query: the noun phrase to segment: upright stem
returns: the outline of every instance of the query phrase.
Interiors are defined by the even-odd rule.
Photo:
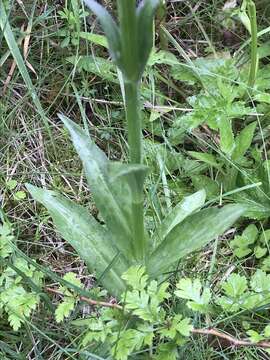
[[[139,84],[136,82],[126,82],[125,85],[126,121],[127,120],[128,135],[129,153],[130,163],[137,164],[142,164],[142,144],[140,111],[139,100]],[[146,240],[144,226],[143,194],[138,194],[137,200],[132,205],[132,217],[134,240],[134,250],[136,259],[140,261],[145,262],[146,247]]]
[[[125,70],[125,76],[127,77],[126,81],[138,81],[138,74],[137,70],[138,68],[138,55],[137,48],[138,44],[137,33],[136,7],[136,0],[118,0],[118,8],[120,28],[121,38],[121,42],[123,59]]]
[[[130,163],[141,164],[142,160],[142,152],[141,147],[142,149],[141,132],[141,124],[139,102],[139,84],[131,82],[125,82],[125,92],[126,114],[127,125],[128,131],[128,135],[129,153]]]
[[[142,164],[142,143],[140,111],[139,100],[140,89],[139,85],[140,81],[140,77],[138,63],[138,38],[136,11],[136,0],[118,0],[118,9],[120,29],[121,39],[121,47],[123,66],[124,70],[123,72],[125,88],[125,97],[126,117],[128,134],[129,154],[129,162],[132,164]],[[134,189],[134,191],[140,190],[138,194],[133,194],[132,213],[132,222],[133,244],[134,255],[137,261],[144,264],[146,257],[146,251],[147,243],[145,233],[144,224],[143,189]]]
[[[253,88],[256,80],[257,69],[258,65],[257,42],[257,25],[256,8],[255,3],[251,0],[249,0],[247,4],[248,9],[248,13],[250,21],[251,29],[251,64],[250,68],[248,85]]]

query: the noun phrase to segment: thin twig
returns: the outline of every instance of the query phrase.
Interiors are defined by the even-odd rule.
[[[239,339],[236,338],[228,334],[222,332],[214,328],[198,329],[194,328],[191,333],[205,335],[209,336],[210,335],[226,340],[231,346],[238,347],[248,347],[252,346],[264,348],[270,348],[270,342],[266,341],[261,341],[257,343],[251,342],[247,340]]]
[[[237,338],[213,328],[194,328],[190,331],[194,334],[209,336],[213,336],[225,340],[230,346],[237,347],[252,347],[252,346],[261,348],[270,349],[270,341],[262,341],[255,343],[248,340],[241,339],[237,339]],[[124,307],[116,303],[110,303],[106,302],[98,301],[82,296],[81,295],[80,300],[85,302],[93,306],[99,306],[104,307],[115,308],[120,310],[124,310]],[[62,296],[65,295],[60,291],[52,288],[46,287],[46,289],[48,292]]]
[[[121,310],[124,308],[120,305],[116,303],[110,303],[106,302],[98,301],[88,298],[84,297],[85,296],[80,296],[80,300],[85,302],[91,305],[96,306],[106,307],[115,308]],[[58,290],[52,288],[46,287],[46,290],[51,293],[58,294],[56,295],[64,296],[64,294]]]

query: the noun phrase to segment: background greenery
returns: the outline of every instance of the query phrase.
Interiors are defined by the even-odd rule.
[[[72,284],[81,296],[110,300],[79,258],[72,248],[57,234],[47,210],[33,202],[25,187],[26,182],[62,192],[80,205],[84,205],[99,222],[103,221],[95,207],[88,189],[78,156],[56,114],[62,112],[84,128],[111,160],[127,160],[126,132],[122,97],[123,85],[115,67],[109,59],[107,44],[97,19],[84,9],[78,1],[56,2],[32,1],[1,1],[0,26],[0,71],[1,80],[0,119],[0,160],[1,203],[4,225],[1,230],[1,286],[8,281],[15,283],[11,293],[6,293],[1,287],[0,355],[4,359],[107,359],[106,351],[91,343],[81,346],[83,330],[73,321],[98,314],[98,310],[81,302],[63,324],[53,313],[62,296],[52,297],[45,289],[62,287],[62,293],[66,291],[65,285]],[[258,47],[256,51],[259,61],[254,87],[250,86],[250,72],[251,54],[248,11],[233,1],[170,1],[159,7],[155,23],[155,48],[150,57],[142,83],[141,105],[143,110],[143,149],[145,161],[152,171],[146,183],[148,197],[146,217],[148,230],[152,231],[173,205],[203,187],[206,191],[208,204],[243,203],[248,209],[246,216],[221,237],[202,250],[186,258],[168,277],[170,281],[170,294],[174,293],[178,281],[183,278],[196,279],[199,273],[200,281],[218,296],[230,274],[235,273],[243,277],[230,279],[238,284],[251,281],[259,269],[269,273],[269,215],[270,211],[268,146],[269,130],[269,25],[270,6],[267,1],[256,1],[258,34]],[[256,336],[246,332],[253,330],[262,336],[268,323],[268,302],[264,297],[263,305],[243,313],[241,306],[232,315],[223,303],[223,309],[205,317],[198,311],[193,318],[197,328],[215,324],[221,329],[242,338]],[[266,359],[269,355],[259,347],[236,348],[212,338],[194,336],[178,349],[178,358],[201,359]],[[180,312],[190,316],[190,309],[172,298],[163,306],[168,313]],[[26,320],[19,329],[20,321],[11,314],[17,306],[22,306]],[[77,283],[72,277],[62,278],[66,273],[74,272],[82,283]],[[115,3],[104,1],[109,11],[115,15]],[[134,359],[150,356],[148,351],[133,355]],[[69,304],[65,310],[67,315],[75,307]],[[8,302],[11,312],[3,310]],[[41,302],[36,298],[42,291]]]

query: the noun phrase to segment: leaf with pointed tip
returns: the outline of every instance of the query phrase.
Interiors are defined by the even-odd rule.
[[[120,68],[122,67],[121,62],[121,45],[120,38],[119,29],[112,17],[106,9],[97,2],[93,0],[84,0],[84,2],[89,9],[96,15],[99,20],[105,34],[107,38],[110,52],[112,57],[115,62]]]
[[[181,222],[188,216],[196,210],[197,210],[205,203],[206,194],[204,190],[202,190],[184,198],[179,204],[175,206],[172,210],[165,218],[156,230],[153,236],[152,244],[157,244],[161,243],[171,230]]]
[[[113,184],[115,182],[119,181],[128,184],[130,191],[130,195],[133,203],[137,203],[143,201],[142,194],[143,196],[143,187],[146,175],[148,171],[148,167],[144,165],[138,164],[123,164],[119,162],[110,162],[108,168],[109,181]]]
[[[137,21],[138,37],[137,35],[138,41],[138,53],[139,51],[138,58],[140,63],[139,66],[139,72],[141,76],[143,72],[151,51],[153,46],[153,20],[155,12],[157,8],[160,3],[160,0],[142,0],[137,10]]]
[[[27,184],[27,188],[35,200],[43,204],[47,209],[52,217],[56,227],[63,237],[76,251],[85,262],[90,270],[96,272],[98,277],[104,274],[101,279],[102,283],[109,292],[115,296],[119,296],[125,289],[125,285],[121,277],[122,273],[128,269],[129,265],[127,261],[123,256],[119,254],[119,250],[112,244],[110,233],[89,214],[86,209],[61,195],[53,191],[46,190]]]
[[[244,213],[245,209],[243,206],[237,205],[227,205],[220,209],[214,208],[202,210],[188,217],[182,222],[176,226],[171,231],[154,251],[151,255],[148,264],[148,270],[152,278],[155,278],[172,266],[175,262],[194,251],[199,249],[221,234],[227,229]]]
[[[255,129],[257,124],[257,122],[255,121],[246,126],[245,127],[236,138],[235,141],[235,147],[232,154],[232,160],[236,161],[241,160],[241,159],[249,148],[250,148],[254,134]]]
[[[128,186],[123,186],[117,190],[117,194],[113,193],[113,188],[111,183],[108,178],[108,173],[109,161],[104,153],[100,150],[86,133],[75,123],[66,117],[60,114],[59,117],[69,131],[74,145],[83,164],[86,175],[95,203],[101,214],[108,228],[111,232],[115,244],[122,254],[127,258],[131,258],[133,254],[132,247],[132,234],[129,221],[129,217],[125,211],[126,207],[123,201],[123,197],[119,198],[121,194],[126,197],[126,202],[128,202]]]

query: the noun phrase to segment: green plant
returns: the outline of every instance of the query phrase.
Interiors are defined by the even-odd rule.
[[[0,227],[0,278],[0,310],[1,316],[7,314],[9,323],[15,331],[20,328],[25,319],[29,318],[33,310],[35,310],[40,300],[38,292],[32,291],[31,290],[25,279],[30,278],[36,288],[40,288],[42,284],[43,273],[36,270],[33,266],[28,264],[27,261],[15,255],[12,244],[15,239],[12,233],[12,229],[8,223],[4,222]]]
[[[141,266],[133,266],[122,277],[127,285],[127,291],[122,294],[122,306],[102,308],[98,317],[92,316],[85,319],[77,319],[72,322],[74,326],[84,329],[83,336],[81,337],[80,346],[84,348],[95,344],[102,344],[115,360],[126,360],[133,352],[145,349],[150,349],[146,352],[154,359],[161,359],[170,348],[174,355],[172,359],[176,358],[178,345],[183,345],[188,338],[192,330],[191,319],[179,314],[166,314],[162,304],[172,296],[168,291],[169,283],[165,282],[159,286],[156,281],[150,281],[145,272],[145,268]],[[75,306],[76,294],[71,294],[68,288],[61,289],[65,294],[69,293],[69,298],[65,296],[64,301],[59,304],[56,313],[56,320],[59,321],[59,313],[63,313],[63,307],[71,303]],[[73,277],[70,273],[68,277]]]
[[[237,346],[256,346],[268,349],[270,345],[268,341],[262,342],[270,338],[269,321],[263,321],[254,331],[254,326],[246,315],[250,311],[256,312],[259,308],[262,316],[266,312],[269,302],[270,275],[258,270],[248,278],[236,273],[230,274],[227,278],[218,283],[214,290],[207,286],[199,279],[181,278],[176,284],[176,289],[169,291],[169,282],[164,282],[160,285],[155,281],[150,281],[145,268],[141,266],[133,266],[121,276],[127,285],[127,290],[121,295],[121,305],[88,299],[79,299],[78,295],[65,286],[60,289],[64,298],[57,307],[56,314],[56,321],[61,320],[73,310],[77,301],[85,301],[94,304],[100,308],[95,313],[86,318],[78,318],[72,321],[72,325],[80,330],[79,346],[84,349],[96,347],[97,355],[101,350],[104,357],[110,353],[115,360],[125,360],[139,354],[144,358],[159,359],[179,359],[179,348],[189,341],[193,334],[212,335],[226,339]],[[229,315],[238,315],[236,321],[242,321],[242,326],[247,335],[249,340],[238,340],[213,328],[208,326],[210,317],[213,325],[217,318],[220,323]],[[65,276],[70,278],[72,283],[79,283],[74,274],[70,273]],[[203,324],[203,328],[197,328],[198,323]],[[68,312],[64,311],[68,306]]]
[[[105,9],[95,1],[87,0],[86,4],[98,17],[106,35],[112,59],[123,73],[129,150],[129,164],[108,161],[106,156],[80,127],[63,115],[58,115],[69,131],[76,149],[82,161],[87,179],[96,205],[106,225],[102,225],[82,207],[54,192],[37,188],[31,185],[27,186],[33,197],[47,207],[54,220],[56,226],[62,235],[77,251],[86,262],[90,270],[96,272],[97,279],[114,295],[119,297],[126,287],[121,276],[132,264],[144,265],[152,279],[157,279],[166,271],[170,270],[175,262],[214,239],[232,224],[243,213],[244,207],[237,205],[227,205],[220,209],[214,208],[199,210],[205,203],[205,194],[203,190],[185,198],[168,213],[151,235],[145,230],[143,186],[148,169],[142,162],[142,144],[139,93],[141,77],[152,47],[152,38],[153,16],[159,0],[143,1],[136,10],[136,0],[118,0],[119,28]]]
[[[82,10],[79,10],[76,5],[75,7],[76,8],[71,10],[65,7],[65,8],[57,13],[64,22],[64,27],[58,31],[58,36],[64,38],[61,43],[61,47],[65,47],[69,46],[70,42],[73,46],[77,46],[79,45],[80,37],[80,19],[85,17],[86,13]]]

